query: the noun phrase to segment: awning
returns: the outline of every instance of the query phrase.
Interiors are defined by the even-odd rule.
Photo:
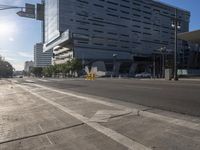
[[[195,43],[200,44],[200,30],[197,30],[195,31],[182,33],[178,34],[178,38],[182,40],[189,41]]]

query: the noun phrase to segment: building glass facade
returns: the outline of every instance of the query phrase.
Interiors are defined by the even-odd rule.
[[[43,51],[43,43],[37,43],[36,45],[35,43],[34,50],[34,66],[37,67],[46,67],[52,64],[52,58],[53,54],[52,50],[51,50],[44,52]]]
[[[165,4],[152,0],[46,0],[45,5],[45,21],[52,17],[52,14],[57,14],[54,12],[58,12],[57,17],[53,19],[45,24],[45,32],[47,32],[46,41],[51,41],[54,36],[58,43],[58,30],[61,38],[62,38],[62,33],[68,30],[69,32],[69,39],[65,41],[65,44],[62,43],[53,46],[49,46],[49,49],[55,47],[56,55],[55,61],[59,61],[59,57],[64,63],[70,56],[80,59],[89,60],[113,61],[113,54],[117,54],[117,60],[126,61],[132,61],[133,56],[138,56],[145,57],[151,54],[156,50],[164,46],[168,49],[172,51],[174,50],[174,29],[171,27],[172,21],[175,16],[175,9],[178,9],[178,17],[181,24],[181,29],[177,32],[185,32],[189,30],[189,26],[190,12]],[[177,47],[182,48],[182,42],[180,40]],[[59,45],[61,48],[56,47]],[[70,55],[66,54],[70,52]],[[60,57],[61,56],[67,56],[65,57]],[[52,11],[52,13],[47,13]]]
[[[45,43],[49,43],[58,37],[59,37],[60,33],[59,35],[59,14],[58,10],[59,6],[59,1],[57,0],[48,0],[46,1],[45,2]]]

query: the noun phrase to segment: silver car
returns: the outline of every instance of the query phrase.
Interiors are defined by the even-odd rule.
[[[136,74],[135,77],[136,78],[151,78],[151,74],[147,72],[141,72],[143,73]]]

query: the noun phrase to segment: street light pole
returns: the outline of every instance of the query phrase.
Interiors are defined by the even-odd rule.
[[[165,46],[161,48],[162,62],[162,76],[164,79],[165,75],[165,55],[167,51],[166,47]]]
[[[153,59],[153,76],[155,80],[156,77],[156,54],[154,54]]]
[[[177,33],[179,28],[180,30],[180,24],[177,17],[177,9],[175,9],[175,17],[173,21],[172,27],[174,27],[175,31],[175,40],[174,55],[174,80],[177,81],[178,80],[177,69],[177,53],[178,45],[177,47],[178,43]]]
[[[157,50],[158,54],[159,52],[160,58],[160,71],[161,69],[160,73],[162,78],[166,77],[165,76],[165,55],[167,51],[167,48],[164,46]]]
[[[114,77],[116,73],[116,58],[118,54],[113,54],[113,74],[112,72],[113,75],[112,76]]]
[[[162,77],[165,78],[165,53],[162,53]]]
[[[178,24],[177,17],[177,8],[175,11],[175,44],[174,57],[174,80],[177,81],[178,80],[177,71],[177,28]]]

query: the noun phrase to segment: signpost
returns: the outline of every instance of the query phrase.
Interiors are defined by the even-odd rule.
[[[44,4],[37,4],[36,13],[36,19],[42,21],[44,20]]]
[[[25,11],[22,10],[16,13],[21,17],[23,17],[35,19],[36,14],[35,11],[35,5],[34,4],[30,4],[26,3],[25,6]]]

